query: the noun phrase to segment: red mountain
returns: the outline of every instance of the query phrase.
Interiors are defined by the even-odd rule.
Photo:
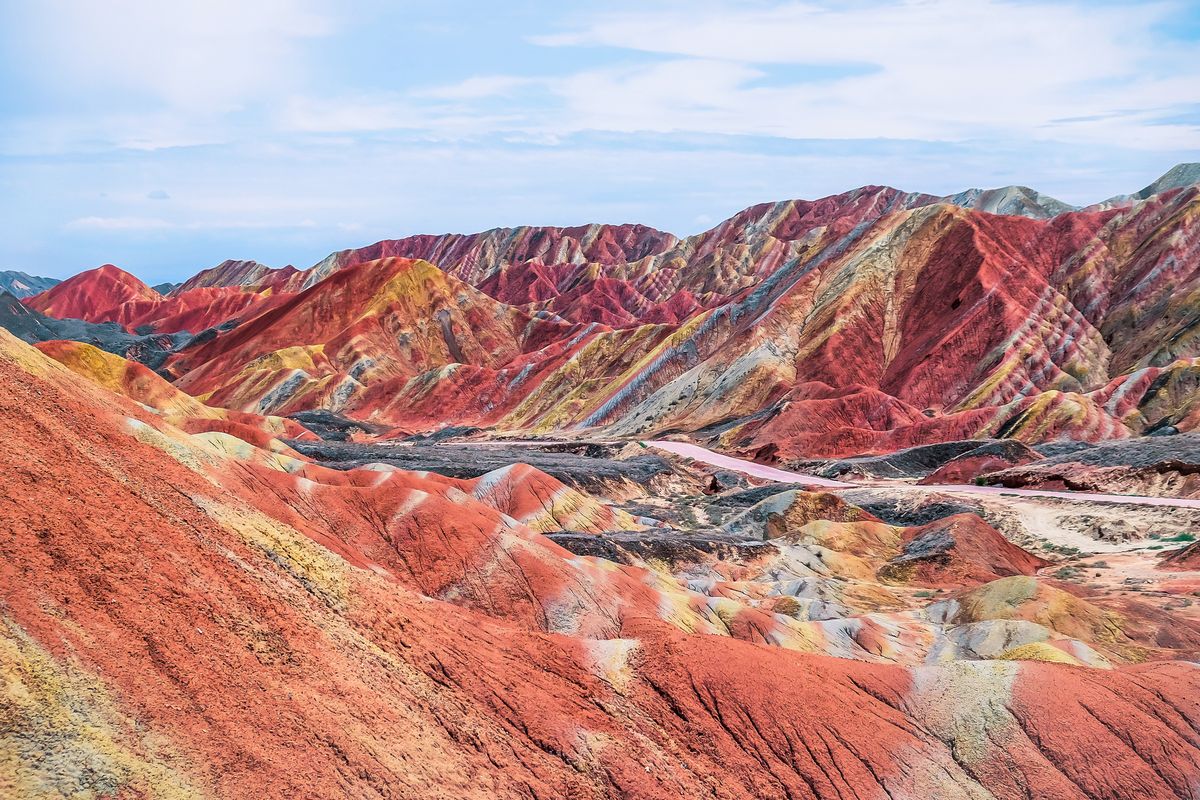
[[[181,287],[164,297],[128,273],[111,264],[79,274],[38,295],[24,299],[25,304],[42,313],[60,318],[82,319],[89,322],[117,322],[130,333],[144,327],[155,333],[196,332],[218,325],[232,318],[256,313],[280,299],[281,295],[268,290],[252,291],[223,286],[208,286],[185,289]]]
[[[98,268],[80,273],[54,286],[49,290],[25,299],[25,304],[41,313],[60,318],[75,318],[93,322],[120,321],[127,305],[134,303],[153,303],[162,299],[160,294],[132,275],[111,264],[107,264]]]

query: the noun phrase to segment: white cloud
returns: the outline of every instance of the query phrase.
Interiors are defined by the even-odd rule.
[[[451,83],[404,88],[410,67],[398,61],[395,75],[354,85],[316,82],[316,40],[336,33],[334,15],[315,0],[182,0],[168,4],[146,0],[51,0],[27,6],[22,34],[35,73],[53,88],[74,93],[93,89],[154,98],[162,107],[125,112],[118,108],[18,121],[0,136],[5,152],[42,153],[104,145],[146,150],[300,134],[357,135],[403,130],[443,140],[487,136],[552,144],[578,131],[669,132],[813,139],[1052,139],[1085,144],[1116,140],[1146,150],[1180,149],[1200,145],[1196,124],[1154,124],[1181,106],[1200,103],[1200,67],[1191,48],[1163,41],[1159,29],[1174,8],[1169,2],[1095,5],[1078,0],[903,0],[838,4],[740,2],[671,3],[648,11],[596,13],[565,33],[530,37],[535,46],[578,49],[577,67],[541,75],[479,74]],[[628,52],[634,63],[596,67],[597,48]],[[521,50],[514,47],[513,64],[522,64]]]
[[[274,120],[282,131],[314,134],[367,133],[390,131],[411,131],[425,133],[437,138],[458,138],[511,129],[528,123],[524,117],[513,114],[484,113],[459,104],[425,103],[398,93],[376,93],[324,97],[296,96],[289,99]]]
[[[658,11],[606,14],[573,33],[536,37],[533,41],[549,46],[598,45],[699,58],[712,58],[766,64],[866,63],[932,65],[976,73],[1015,67],[1020,72],[1045,72],[1064,80],[1122,72],[1137,53],[1117,40],[1132,44],[1171,9],[1167,3],[1141,3],[1123,6],[1049,0],[1018,3],[1001,0],[902,0],[890,2],[845,3],[829,7],[808,3],[745,4],[728,2]],[[1021,60],[1037,57],[1040,63],[1021,65]]]
[[[285,130],[314,133],[363,132],[406,129],[418,127],[418,118],[413,107],[400,96],[393,94],[350,95],[334,98],[319,98],[304,96],[296,96],[289,99],[278,116],[277,121]]]
[[[4,57],[21,67],[0,118],[0,167],[0,210],[11,225],[0,256],[14,265],[106,261],[185,270],[238,253],[273,261],[313,262],[332,249],[406,233],[480,229],[499,224],[640,221],[689,233],[756,201],[818,196],[873,182],[944,195],[968,187],[1023,183],[1080,204],[1140,188],[1178,160],[1196,160],[1200,65],[1191,50],[1160,35],[1170,5],[1060,0],[868,0],[820,5],[764,0],[665,0],[637,13],[567,11],[546,1],[546,30],[569,14],[574,26],[530,44],[525,30],[496,32],[484,21],[462,18],[445,31],[423,19],[421,3],[375,14],[385,3],[332,6],[331,0],[181,0],[177,2],[50,0],[5,6]],[[461,51],[429,60],[441,35]],[[427,50],[414,52],[399,42],[415,31]],[[170,203],[146,195],[159,186],[170,190]]]
[[[841,139],[886,137],[943,140],[1013,136],[1088,141],[1117,137],[1150,149],[1200,145],[1196,126],[1149,124],[1169,109],[1200,102],[1200,67],[1191,48],[1168,45],[1155,30],[1173,7],[1166,4],[1103,5],[1063,2],[1002,2],[998,0],[909,0],[891,3],[857,3],[831,8],[808,4],[784,4],[770,8],[731,3],[622,14],[606,14],[575,32],[534,38],[546,47],[605,46],[657,54],[671,59],[640,66],[586,70],[546,81],[566,105],[565,113],[546,124],[553,130],[677,131]],[[817,79],[806,77],[802,70],[815,68]]]

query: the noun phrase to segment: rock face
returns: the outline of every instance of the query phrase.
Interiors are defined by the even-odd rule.
[[[814,201],[794,200],[751,207],[706,232],[682,239],[641,225],[500,229],[472,235],[417,236],[335,253],[309,270],[271,269],[255,262],[226,262],[187,281],[164,298],[113,266],[83,274],[25,302],[44,313],[161,332],[221,327],[205,341],[172,357],[169,368],[181,388],[247,412],[291,413],[319,409],[416,432],[450,424],[528,431],[597,429],[623,436],[686,432],[732,451],[778,460],[887,453],[921,444],[979,438],[1015,439],[1030,444],[1058,439],[1105,440],[1200,426],[1200,339],[1193,309],[1200,295],[1200,193],[1186,164],[1125,203],[1078,211],[1024,188],[966,192],[945,199],[871,186]]]
[[[288,296],[251,320],[178,354],[170,368],[181,376],[177,385],[194,394],[205,394],[214,402],[232,407],[288,412],[320,407],[359,411],[355,416],[366,417],[373,406],[375,419],[401,424],[412,417],[406,398],[396,396],[401,389],[425,381],[438,388],[453,382],[453,364],[469,364],[494,374],[547,343],[556,347],[574,328],[563,323],[538,318],[495,300],[422,261],[388,258],[342,270],[300,294]],[[443,406],[442,421],[452,416],[455,408]],[[487,397],[469,398],[477,408]]]
[[[275,269],[251,260],[227,260],[216,266],[201,271],[181,284],[172,287],[171,293],[176,295],[185,293],[193,289],[205,287],[234,287],[277,288],[286,285],[299,271],[290,266]]]
[[[882,573],[894,580],[917,580],[924,585],[947,586],[968,586],[981,584],[998,578],[1017,575],[1032,575],[1050,563],[1008,542],[1001,533],[974,514],[960,514],[904,531],[901,552],[886,564]]]
[[[10,437],[0,456],[5,491],[0,494],[0,646],[1,784],[14,796],[241,797],[788,797],[1089,798],[1195,797],[1200,780],[1200,668],[1182,661],[1081,670],[1095,647],[1136,648],[1139,633],[1111,614],[1024,575],[992,581],[992,575],[1037,566],[993,547],[979,521],[952,519],[939,530],[905,533],[842,501],[815,494],[758,500],[738,525],[779,517],[774,544],[711,550],[742,570],[740,585],[684,581],[667,570],[573,555],[537,532],[623,530],[620,536],[641,536],[642,524],[527,467],[465,480],[386,467],[334,471],[312,464],[277,437],[304,438],[297,422],[211,408],[179,392],[152,372],[85,345],[48,342],[45,354],[0,331],[0,413]],[[875,567],[900,553],[985,566],[987,575],[954,571],[969,587],[916,616],[868,614],[823,623],[799,619],[801,603],[753,602],[754,585],[812,563],[811,579],[859,587],[837,602],[886,602],[868,591]],[[955,663],[911,664],[911,654],[933,649]],[[845,660],[819,654],[826,647],[857,652]],[[954,635],[936,641],[928,632],[948,624]],[[199,418],[226,426],[187,432]],[[945,533],[954,545],[924,546]]]
[[[1174,551],[1162,560],[1164,565],[1169,568],[1200,570],[1200,542],[1194,542],[1189,545]]]

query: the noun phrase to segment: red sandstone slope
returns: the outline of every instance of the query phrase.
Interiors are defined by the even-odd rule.
[[[924,485],[968,484],[989,473],[1016,466],[1020,466],[1038,461],[1042,458],[1038,453],[1028,446],[1016,441],[1004,441],[986,444],[952,459],[917,482]]]
[[[158,413],[164,420],[188,433],[216,432],[230,435],[265,450],[297,456],[290,448],[275,439],[310,441],[318,438],[294,420],[277,417],[267,417],[205,405],[176,388],[140,363],[129,361],[85,343],[58,340],[36,344],[37,349],[74,372],[103,387]]]
[[[335,271],[360,263],[390,257],[412,258],[439,264],[456,277],[474,284],[481,282],[501,264],[615,264],[633,261],[662,252],[678,241],[673,235],[640,225],[591,225],[570,228],[532,227],[493,230],[473,235],[415,236],[397,240],[385,240],[367,247],[332,254],[314,267],[306,278],[306,285],[311,285]]]
[[[1052,563],[1033,555],[1007,541],[997,530],[974,514],[958,514],[918,527],[906,529],[901,538],[901,554],[890,561],[885,570],[890,577],[906,580],[915,580],[925,585],[948,586],[969,586],[987,582],[997,578],[1018,575],[1031,575]]]
[[[1190,222],[1199,206],[1196,189],[1151,199],[1124,214],[1065,214],[1048,221],[1000,217],[937,206],[885,216],[829,251],[779,270],[745,296],[712,314],[697,330],[675,340],[653,363],[659,376],[638,375],[588,418],[588,423],[617,423],[619,429],[698,429],[767,408],[770,413],[724,433],[723,444],[751,449],[775,443],[786,454],[826,455],[895,449],[915,442],[998,433],[1034,441],[1060,436],[1108,438],[1140,431],[1142,423],[1125,411],[1119,417],[1103,398],[1119,337],[1083,313],[1099,307],[1096,297],[1077,308],[1063,292],[1065,272],[1082,269],[1080,260],[1105,230],[1123,230],[1122,269],[1141,271],[1140,260],[1153,257],[1152,263],[1188,252],[1198,239]],[[1179,277],[1157,268],[1133,291],[1101,293],[1112,314],[1141,297],[1157,297]],[[1145,388],[1119,397],[1128,409],[1150,402]],[[1143,217],[1169,222],[1165,228],[1147,225]],[[1187,281],[1200,281],[1193,269]]]
[[[1169,568],[1180,569],[1195,569],[1200,568],[1200,543],[1194,542],[1168,554],[1163,560],[1163,565]]]
[[[700,309],[715,307],[769,274],[801,250],[833,244],[858,226],[893,212],[941,203],[1045,218],[1070,207],[1020,187],[994,192],[969,191],[946,199],[879,186],[868,186],[817,200],[796,200],[752,206],[709,231],[683,239],[638,225],[500,229],[469,235],[418,236],[378,242],[367,247],[334,253],[312,268],[304,285],[309,285],[338,269],[389,255],[424,259],[509,304],[554,311],[575,322],[597,322],[620,327],[649,322],[678,321]]]
[[[536,310],[551,310],[575,322],[600,322],[622,328],[648,322],[677,322],[701,309],[717,306],[771,273],[799,250],[832,244],[857,226],[896,210],[924,206],[938,200],[930,195],[909,194],[888,187],[869,186],[815,201],[798,200],[752,206],[709,231],[683,239],[638,225],[499,229],[471,235],[418,236],[380,242],[367,247],[335,253],[313,267],[305,277],[306,287],[339,269],[390,255],[426,260],[504,302]]]
[[[202,394],[213,403],[249,410],[294,409],[321,406],[343,407],[372,383],[393,393],[416,375],[453,364],[473,364],[495,369],[520,357],[525,349],[564,339],[573,329],[568,325],[533,319],[521,311],[503,305],[424,262],[389,257],[341,271],[300,294],[281,300],[259,316],[180,354],[167,367],[181,377],[177,385],[194,394]]]
[[[7,487],[0,504],[7,535],[0,537],[4,717],[19,734],[15,758],[0,762],[0,779],[19,796],[100,792],[122,796],[696,797],[1190,797],[1200,779],[1200,755],[1191,732],[1200,719],[1200,673],[1190,664],[1159,664],[1108,672],[1042,664],[999,662],[907,669],[800,655],[719,637],[685,635],[647,617],[632,638],[594,640],[539,634],[495,617],[512,617],[519,594],[490,591],[508,570],[474,572],[473,583],[493,604],[494,617],[419,595],[350,539],[328,538],[332,551],[303,533],[303,515],[276,517],[288,492],[319,522],[340,486],[351,489],[364,475],[310,472],[306,482],[263,484],[263,469],[214,459],[145,411],[78,378],[0,332],[0,411],[15,439],[0,454]],[[345,494],[344,508],[393,520],[400,509],[377,508],[366,492]],[[430,570],[420,542],[395,539],[390,557]],[[470,562],[472,542],[446,539]]]

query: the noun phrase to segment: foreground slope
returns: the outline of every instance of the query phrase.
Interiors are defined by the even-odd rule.
[[[0,710],[0,788],[14,796],[265,797],[1004,797],[1195,797],[1200,783],[1200,670],[1187,663],[1159,663],[1107,671],[1010,660],[909,668],[808,656],[719,636],[690,635],[652,615],[638,617],[635,585],[619,581],[592,587],[635,612],[618,637],[601,632],[547,635],[546,621],[526,618],[529,596],[510,589],[542,582],[528,561],[496,569],[470,528],[491,519],[546,557],[562,551],[465,496],[442,509],[435,484],[424,484],[429,511],[414,531],[442,524],[445,538],[413,539],[390,529],[416,513],[412,491],[387,488],[430,478],[394,472],[331,473],[294,460],[266,462],[213,448],[213,434],[185,435],[155,412],[104,389],[0,332],[0,413],[14,439],[0,454],[5,480],[1,518]],[[429,582],[465,566],[468,580],[449,593]],[[458,549],[448,562],[429,558],[445,545]],[[386,506],[393,491],[408,492],[408,504]]]

